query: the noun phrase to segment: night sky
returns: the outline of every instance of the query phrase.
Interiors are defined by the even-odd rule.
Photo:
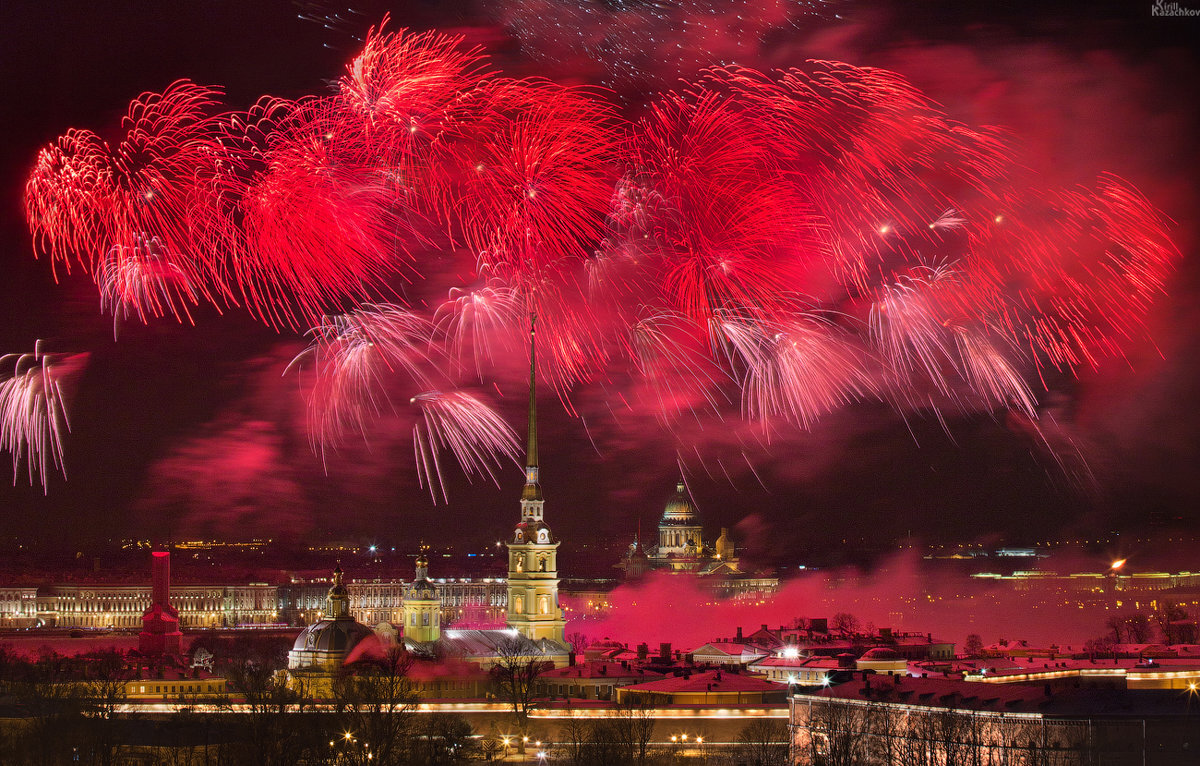
[[[198,309],[193,326],[169,320],[123,322],[117,341],[89,276],[77,270],[54,279],[47,260],[35,260],[21,205],[22,188],[38,148],[73,126],[112,136],[130,99],[181,78],[224,87],[229,107],[244,108],[261,94],[295,97],[326,90],[353,54],[358,35],[390,9],[394,25],[457,30],[493,52],[493,67],[511,75],[541,74],[568,83],[603,84],[630,117],[656,88],[670,86],[706,56],[770,69],[822,58],[889,68],[909,78],[962,123],[1002,125],[1010,131],[1022,162],[1051,184],[1072,185],[1109,170],[1132,182],[1176,223],[1171,233],[1184,258],[1146,323],[1153,343],[1137,339],[1095,371],[1049,378],[1034,389],[1053,440],[1076,445],[1088,466],[1081,481],[1075,456],[1052,458],[1015,420],[997,412],[950,417],[947,430],[934,417],[869,402],[850,405],[820,420],[811,430],[777,433],[769,445],[746,449],[742,426],[689,432],[683,463],[706,525],[727,527],[762,560],[781,561],[846,540],[884,549],[910,533],[918,539],[1025,542],[1163,524],[1195,533],[1200,522],[1199,316],[1197,299],[1197,59],[1198,19],[1150,17],[1151,3],[1012,8],[985,16],[960,3],[833,3],[784,18],[749,3],[487,3],[448,12],[438,3],[364,4],[354,21],[334,30],[297,16],[327,8],[323,3],[42,3],[6,2],[0,42],[7,114],[2,155],[0,353],[29,352],[40,337],[50,352],[90,354],[69,388],[68,480],[52,475],[46,494],[20,470],[15,487],[0,487],[0,533],[67,545],[130,536],[163,539],[192,535],[445,542],[498,540],[517,518],[521,471],[505,466],[499,487],[449,471],[450,503],[435,505],[417,483],[408,430],[374,433],[368,446],[350,440],[323,468],[305,432],[305,408],[297,378],[283,370],[305,342],[297,333],[267,329],[241,310]],[[550,525],[564,538],[626,537],[653,526],[677,479],[677,436],[639,416],[599,417],[617,387],[598,383],[572,393],[582,420],[545,392],[540,401],[543,482]],[[523,428],[522,391],[517,375],[496,385],[507,422]],[[663,29],[630,28],[626,14],[658,7]],[[680,40],[678,59],[645,46],[650,39]],[[582,39],[608,58],[571,49]]]

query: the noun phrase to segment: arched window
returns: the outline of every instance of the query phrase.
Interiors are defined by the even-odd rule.
[[[544,554],[538,557],[538,571],[543,572],[547,571],[547,558]]]
[[[549,614],[549,599],[547,595],[539,596],[538,610],[541,615]]]
[[[524,558],[523,554],[515,554],[514,561],[514,568],[515,572],[520,573],[524,572]]]

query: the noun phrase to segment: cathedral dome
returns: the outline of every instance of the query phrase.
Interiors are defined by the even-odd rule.
[[[352,619],[324,619],[305,628],[296,639],[293,646],[293,652],[348,652],[362,640],[374,633],[371,629]]]
[[[343,581],[343,573],[339,565],[334,571],[333,584],[327,595],[327,617],[304,629],[295,640],[288,659],[289,670],[311,673],[330,672],[339,668],[346,656],[360,641],[374,633],[371,629],[359,623],[350,615],[348,591]]]
[[[672,525],[685,525],[692,526],[697,524],[697,514],[695,508],[687,494],[684,483],[680,481],[677,485],[676,495],[667,503],[662,516],[661,523]]]

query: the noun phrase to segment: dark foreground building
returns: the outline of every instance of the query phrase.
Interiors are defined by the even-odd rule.
[[[861,764],[908,766],[941,766],[945,764],[971,764],[975,766],[1181,766],[1200,763],[1200,701],[1195,690],[1131,690],[1111,685],[1096,686],[1074,680],[1048,683],[991,684],[941,679],[857,676],[835,687],[805,690],[789,697],[790,763],[800,766],[854,766]]]

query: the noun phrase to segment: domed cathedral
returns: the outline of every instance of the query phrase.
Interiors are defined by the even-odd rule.
[[[318,693],[327,689],[331,680],[338,672],[353,649],[363,640],[374,635],[372,630],[351,617],[349,609],[349,595],[343,580],[343,573],[339,564],[333,573],[333,584],[328,593],[326,614],[324,618],[304,629],[296,639],[288,657],[288,675],[293,682],[304,682],[312,692]]]
[[[415,576],[412,585],[404,591],[401,607],[403,637],[409,641],[424,643],[438,641],[441,636],[441,597],[437,587],[428,577],[428,560],[423,548],[416,561]]]
[[[530,388],[527,454],[525,473],[526,478],[521,497],[521,517],[507,546],[509,553],[507,625],[530,640],[547,639],[565,645],[565,622],[558,598],[557,551],[559,543],[544,520],[544,501],[538,475],[538,452],[536,430],[535,337],[534,321],[531,317],[530,334]]]
[[[689,496],[684,483],[681,478],[677,483],[675,496],[667,502],[659,524],[659,537],[655,556],[660,559],[672,558],[680,562],[681,566],[671,568],[694,569],[693,562],[697,563],[706,549],[702,539],[703,529],[694,505]],[[687,564],[683,565],[685,559]]]
[[[681,478],[677,483],[675,493],[666,504],[659,523],[657,543],[643,547],[637,537],[617,567],[624,569],[626,579],[636,579],[649,570],[663,570],[675,572],[689,572],[700,575],[737,573],[738,565],[735,549],[726,529],[722,528],[721,535],[713,545],[706,544],[703,538],[703,526],[696,507]]]

